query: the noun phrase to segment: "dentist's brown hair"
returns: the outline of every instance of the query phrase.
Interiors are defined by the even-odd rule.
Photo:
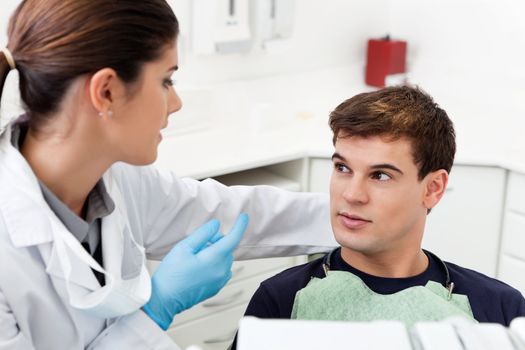
[[[92,74],[103,68],[112,68],[122,80],[130,86],[138,79],[143,64],[157,59],[167,45],[174,45],[179,31],[178,21],[166,0],[23,0],[10,18],[7,47],[12,54],[20,77],[19,89],[24,108],[30,118],[29,127],[36,130],[43,125],[52,113],[57,111],[68,88],[74,79],[82,75]],[[4,54],[0,52],[0,95],[10,68],[8,62]]]

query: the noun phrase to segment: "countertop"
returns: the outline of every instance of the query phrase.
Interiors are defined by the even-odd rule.
[[[184,106],[182,111],[171,116],[168,128],[164,130],[156,166],[174,171],[179,176],[202,178],[230,173],[305,157],[331,157],[333,150],[331,132],[327,124],[329,112],[344,100],[358,93],[374,89],[363,84],[362,71],[356,66],[347,66],[306,73],[279,76],[200,87],[178,87]],[[441,84],[431,77],[419,75],[417,79],[410,75],[410,81],[419,85],[434,96],[437,102],[446,110],[455,125],[457,136],[456,164],[500,167],[525,173],[525,138],[520,137],[521,133],[525,134],[525,125],[509,121],[516,120],[516,116],[494,118],[493,110],[483,104],[475,90],[469,89],[463,99],[451,93],[445,83]],[[519,107],[511,110],[507,104],[507,113],[521,113]]]

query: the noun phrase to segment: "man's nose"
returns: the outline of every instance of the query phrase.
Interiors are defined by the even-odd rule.
[[[369,200],[367,185],[365,180],[355,176],[350,180],[349,180],[344,189],[343,197],[347,202],[355,204],[363,204],[368,202]]]

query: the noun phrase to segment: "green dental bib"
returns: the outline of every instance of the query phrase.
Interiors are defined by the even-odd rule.
[[[325,279],[313,278],[306,287],[298,291],[295,297],[291,318],[296,319],[327,320],[365,321],[380,320],[395,320],[404,322],[407,327],[413,326],[416,322],[427,321],[439,321],[451,316],[463,316],[468,319],[474,320],[471,308],[467,296],[453,293],[449,295],[449,291],[439,283],[430,280],[425,286],[414,286],[393,294],[384,295],[378,294],[368,288],[360,278],[349,272],[341,271],[328,271]]]

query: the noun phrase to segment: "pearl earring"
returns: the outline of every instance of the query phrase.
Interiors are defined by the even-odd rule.
[[[112,110],[108,110],[107,114],[109,118],[112,118],[113,116],[113,112]],[[98,115],[98,116],[102,118],[104,115],[104,113],[103,112],[99,112]]]

